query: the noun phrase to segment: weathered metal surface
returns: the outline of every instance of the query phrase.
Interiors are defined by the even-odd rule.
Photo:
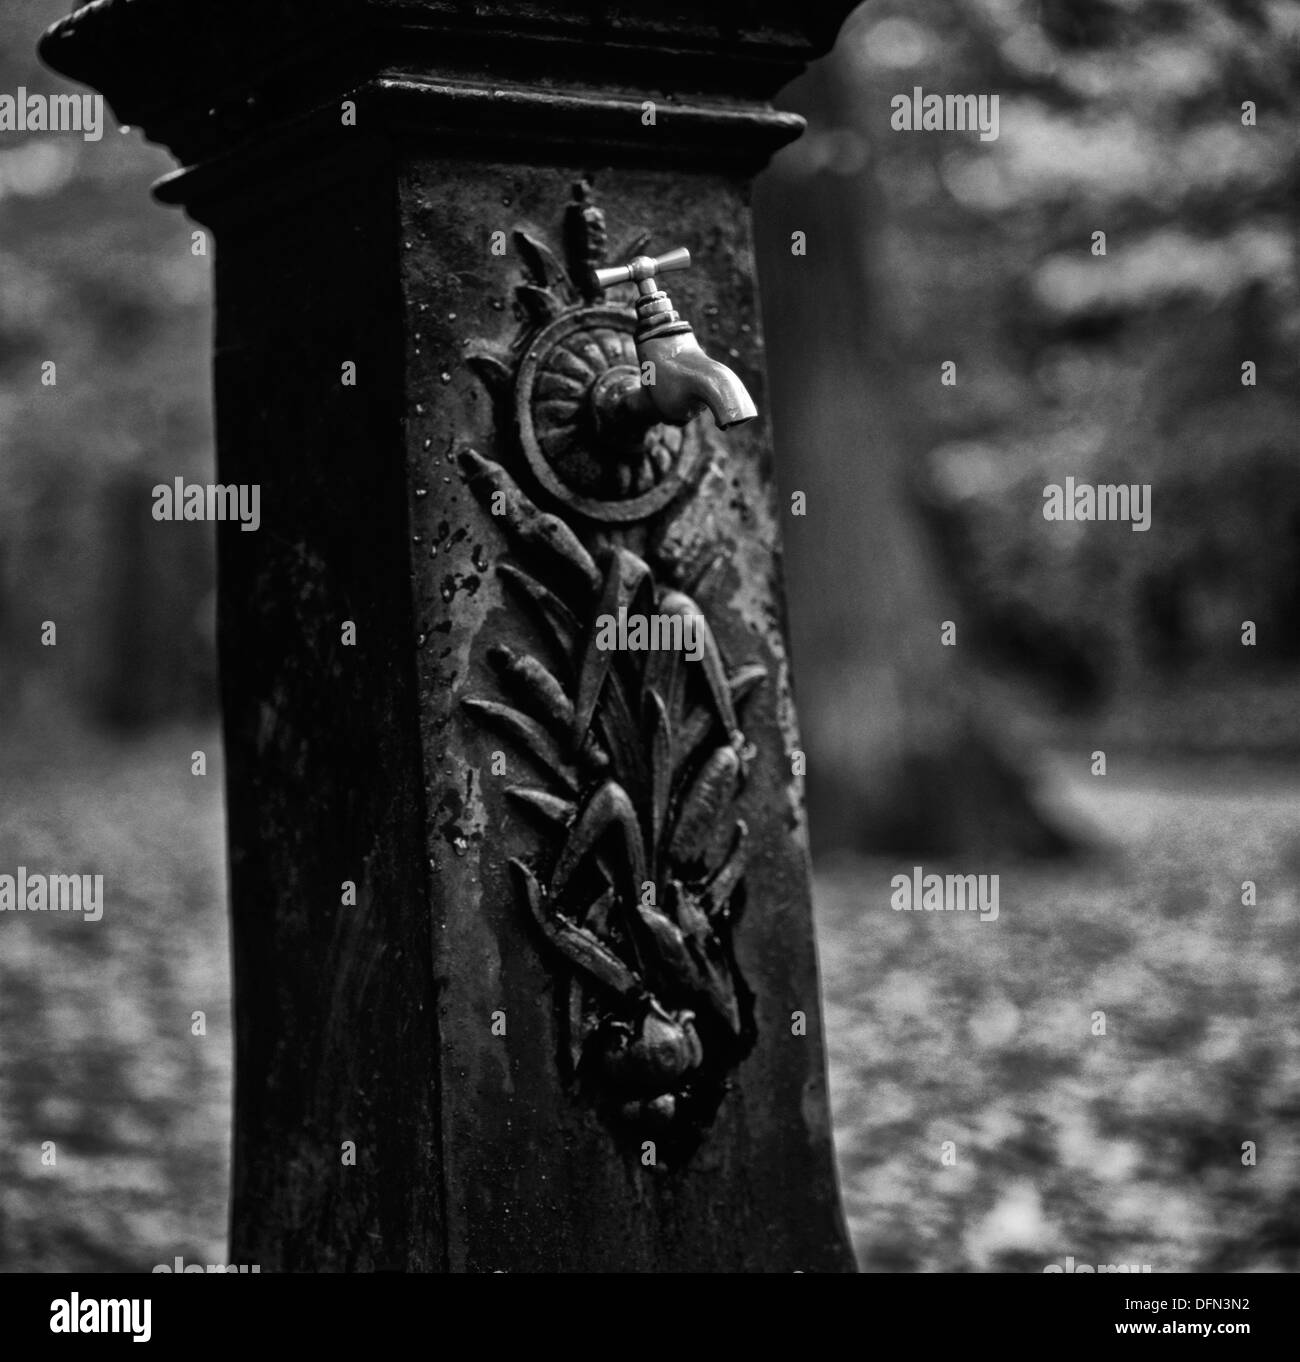
[[[526,12],[511,31],[502,6],[327,4],[315,46],[343,61],[341,13],[362,26],[359,86],[279,53],[302,6],[262,6],[265,60],[226,70],[228,92],[262,82],[248,130],[200,113],[217,63],[200,56],[193,97],[158,83],[144,112],[184,155],[205,158],[162,188],[218,232],[216,381],[220,480],[261,484],[261,531],[220,535],[220,644],[226,729],[237,1023],[232,1255],[272,1270],[850,1270],[834,1180],[801,803],[789,756],[798,744],[789,678],[745,174],[792,126],[752,100],[807,57],[788,5],[765,5],[761,21],[683,15],[677,32],[648,5],[627,8],[604,84],[585,88],[618,14]],[[760,418],[721,433],[707,414],[682,429],[656,425],[627,477],[582,457],[593,435],[572,413],[549,411],[530,437],[565,477],[549,488],[522,442],[517,415],[541,375],[579,331],[546,333],[566,315],[602,335],[584,354],[592,380],[629,360],[631,292],[547,303],[541,243],[562,239],[575,183],[590,179],[614,240],[654,254],[685,245],[694,268],[673,278],[673,306],[754,396]],[[194,44],[181,26],[160,26],[155,0],[110,0],[50,43],[46,56],[110,85],[121,115],[140,99],[138,52]],[[623,657],[614,686],[579,638],[602,602],[636,600],[704,615],[716,654],[681,668]],[[645,96],[673,104],[647,77],[683,79],[685,117],[654,132],[626,122]],[[214,52],[247,56],[251,8],[206,6]],[[629,520],[566,501],[566,485],[607,503],[643,495],[680,473],[670,495]],[[492,62],[522,123],[482,113],[497,87],[470,79]],[[395,32],[447,39],[437,51],[416,41],[391,68]],[[330,80],[360,111],[357,126],[341,126]],[[542,51],[572,59],[564,82],[538,61]],[[537,536],[534,512],[564,528]]]
[[[529,282],[524,258],[485,255],[491,232],[520,225],[537,240],[554,236],[570,195],[570,169],[523,166],[476,168],[428,159],[417,150],[402,168],[400,211],[405,225],[408,310],[420,319],[408,352],[417,610],[425,750],[440,755],[428,782],[430,853],[441,911],[434,940],[447,943],[440,986],[449,1230],[467,1268],[619,1265],[662,1270],[824,1269],[844,1266],[828,1133],[801,812],[788,754],[797,746],[777,582],[778,535],[764,422],[721,435],[706,416],[686,427],[684,442],[699,442],[697,488],[640,523],[614,531],[568,517],[593,549],[616,546],[650,564],[656,582],[697,589],[730,680],[750,684],[740,725],[751,752],[744,787],[718,811],[716,833],[729,838],[740,819],[748,830],[743,915],[725,950],[734,952],[738,1034],[715,1038],[715,1057],[678,1123],[659,1111],[610,1112],[620,1087],[602,1083],[593,1100],[564,1058],[576,1036],[632,1018],[618,1011],[570,1020],[571,959],[558,968],[528,909],[517,861],[539,880],[554,874],[576,832],[539,817],[510,792],[547,784],[537,762],[461,701],[500,697],[503,679],[492,649],[536,658],[546,640],[501,565],[530,568],[577,609],[594,609],[604,585],[579,570],[522,556],[508,516],[493,517],[473,485],[489,460],[547,508],[567,509],[544,498],[519,449],[508,398],[499,404],[460,356],[487,341],[500,353],[529,330],[511,310],[516,286]],[[754,307],[752,254],[741,184],[659,172],[621,173],[606,205],[612,229],[650,232],[654,244],[688,241],[699,266],[673,289],[682,314],[700,320],[707,348],[725,356],[761,403],[761,354]],[[656,733],[637,716],[637,750],[650,762]],[[421,245],[436,243],[439,266],[432,274],[419,263]],[[505,1010],[507,1035],[492,1036],[489,1017]],[[655,1166],[642,1166],[643,1144],[655,1140]],[[811,1019],[807,1035],[795,1035],[797,1011]],[[506,1236],[516,1248],[508,1265],[499,1258]],[[701,588],[694,580],[710,562],[716,565]],[[619,878],[620,903],[633,893]]]
[[[689,596],[723,559],[727,545],[708,544],[698,562],[676,562],[659,552],[659,541],[702,470],[698,440],[675,431],[696,413],[676,396],[667,406],[677,440],[668,442],[659,405],[648,399],[631,437],[594,419],[609,379],[624,376],[623,394],[686,392],[673,378],[673,356],[644,360],[658,334],[691,335],[655,281],[656,270],[689,264],[686,250],[603,269],[606,225],[585,184],[578,184],[566,218],[568,265],[535,236],[515,233],[526,276],[513,290],[527,321],[509,351],[524,351],[517,373],[489,351],[472,356],[495,398],[517,415],[520,461],[509,440],[499,440],[515,470],[464,449],[459,460],[470,487],[500,520],[510,549],[524,561],[497,565],[523,607],[526,647],[494,644],[488,653],[513,704],[473,698],[461,702],[509,742],[493,754],[492,775],[507,775],[507,751],[527,774],[505,790],[560,845],[545,873],[512,856],[520,897],[566,971],[559,979],[562,1077],[592,1094],[606,1120],[659,1166],[683,1165],[712,1120],[734,1066],[754,1045],[752,997],[736,966],[732,932],[744,908],[749,826],[733,810],[753,756],[737,714],[766,673],[760,665],[728,670],[701,606]],[[635,280],[645,316],[628,345],[631,309],[592,305],[605,288]],[[515,479],[528,473],[557,504],[557,513],[541,511]],[[745,393],[734,373],[704,356],[691,336],[691,358]],[[656,382],[641,386],[641,361]]]

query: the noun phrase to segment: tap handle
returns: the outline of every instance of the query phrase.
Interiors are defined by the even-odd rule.
[[[653,291],[653,280],[657,274],[688,268],[691,262],[689,251],[685,248],[676,248],[658,257],[638,256],[623,265],[593,269],[593,277],[598,287],[602,290],[623,282],[636,281],[643,292]]]

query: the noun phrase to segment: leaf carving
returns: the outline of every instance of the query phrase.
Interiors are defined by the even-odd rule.
[[[521,230],[513,232],[513,242],[527,270],[538,289],[550,291],[564,303],[571,303],[576,300],[566,272],[548,246],[537,238]]]
[[[463,476],[505,534],[506,554],[496,567],[519,612],[529,620],[536,641],[493,644],[487,655],[507,703],[477,696],[461,702],[474,719],[505,734],[537,766],[537,778],[505,789],[510,802],[534,815],[542,838],[534,855],[509,861],[520,899],[566,973],[557,981],[561,1071],[594,1096],[611,1123],[654,1119],[657,1138],[686,1147],[700,1136],[726,1092],[727,1075],[754,1043],[753,1002],[736,965],[731,938],[743,906],[750,830],[737,813],[752,756],[739,716],[768,671],[755,662],[730,671],[701,601],[713,590],[719,555],[694,573],[628,546],[664,543],[663,534],[575,525],[534,503],[506,467],[523,467],[522,457],[498,462],[468,448],[459,454]],[[566,217],[568,274],[547,245],[521,229],[513,238],[529,278],[516,291],[528,324],[511,349],[518,355],[539,327],[597,295],[589,272],[605,258],[604,216],[580,185]],[[682,622],[700,649],[698,657],[666,646],[655,652],[613,647],[601,626],[621,613]],[[590,377],[566,369],[558,356],[542,400],[567,403]],[[470,360],[494,395],[510,395],[512,368],[483,352]],[[650,233],[640,231],[625,247],[622,260],[646,250]]]
[[[515,709],[495,702],[467,698],[462,704],[494,722],[508,734],[518,739],[525,748],[553,777],[569,793],[577,793],[577,781],[556,744],[537,721]]]

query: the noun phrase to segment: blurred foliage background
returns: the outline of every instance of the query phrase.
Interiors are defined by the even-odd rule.
[[[1032,853],[1061,847],[1017,789],[1015,753],[1043,745],[1294,754],[1300,713],[1300,441],[1295,141],[1300,10],[1295,4],[1185,0],[877,0],[853,14],[834,52],[784,94],[811,126],[762,180],[757,205],[780,475],[788,488],[809,491],[810,516],[787,520],[787,549],[814,827],[823,845],[949,850],[1014,845]],[[1042,488],[1065,480],[1152,484],[1152,529],[1044,521]],[[892,130],[891,96],[924,92],[999,94],[1000,136]],[[958,624],[957,648],[936,647],[942,619]],[[808,257],[790,263],[791,232],[807,232]],[[1257,623],[1258,646],[1241,646],[1241,621]],[[957,386],[940,386],[940,364],[956,361]],[[1093,232],[1106,232],[1106,257],[1091,254]],[[1256,364],[1256,386],[1241,384],[1245,360]],[[1255,126],[1243,125],[1243,101],[1253,102]]]
[[[150,488],[175,477],[209,481],[213,455],[210,392],[211,258],[191,254],[191,223],[151,202],[147,187],[175,165],[164,151],[118,129],[106,107],[103,137],[92,143],[75,133],[0,133],[0,713],[27,724],[41,710],[58,726],[68,718],[128,727],[214,711],[214,548],[210,536],[151,520]],[[41,66],[33,50],[41,31],[71,7],[65,0],[19,0],[0,9],[0,92],[61,92],[75,87]],[[56,650],[40,647],[40,623],[50,618],[59,626]],[[57,387],[41,386],[41,363],[56,361]]]
[[[808,775],[837,1141],[850,1221],[862,1265],[877,1270],[1040,1270],[1047,1261],[1153,1261],[1155,1271],[1296,1268],[1300,1062],[1294,969],[1300,862],[1300,463],[1297,459],[1296,153],[1300,4],[1264,0],[871,0],[847,24],[837,48],[781,98],[811,125],[761,180],[754,198],[782,491],[806,491],[808,516],[785,518],[790,612]],[[109,120],[98,144],[67,134],[0,135],[0,868],[43,861],[110,872],[126,896],[103,924],[0,922],[0,1270],[133,1267],[222,1256],[229,1119],[229,1001],[210,535],[148,516],[155,482],[212,478],[210,257],[192,254],[192,224],[147,196],[171,160]],[[887,909],[889,878],[916,853],[929,868],[1002,873],[1003,914],[997,924],[908,919]],[[1153,528],[1044,522],[1042,487],[1065,479],[1152,484]],[[1000,136],[893,132],[889,99],[912,91],[999,94]],[[11,0],[0,12],[0,92],[71,88],[35,61],[34,42],[69,0]],[[1089,1035],[1095,1008],[1114,1017],[1110,1039]],[[958,1140],[959,1166],[938,1166],[940,1140]],[[1245,878],[1262,885],[1257,912],[1239,904]],[[192,749],[210,753],[206,781],[189,776]],[[1112,761],[1105,781],[1086,774],[1096,748]],[[58,1169],[40,1167],[43,1139],[59,1142]],[[1259,1141],[1259,1166],[1240,1165],[1244,1139]],[[40,622],[53,619],[59,646],[40,647]],[[943,620],[957,623],[958,646],[939,646]],[[39,383],[45,359],[58,362],[57,388]],[[191,1035],[193,1010],[206,1010],[208,1036]]]

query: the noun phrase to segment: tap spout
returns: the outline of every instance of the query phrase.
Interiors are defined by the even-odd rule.
[[[667,294],[658,287],[657,275],[690,266],[690,252],[679,247],[657,258],[638,256],[623,265],[595,269],[591,278],[599,289],[633,281],[637,286],[635,343],[639,369],[628,365],[613,366],[597,380],[589,394],[597,434],[608,447],[638,450],[648,427],[662,423],[683,426],[707,406],[720,430],[746,422],[758,415],[755,405],[743,383],[730,368],[710,358],[701,348],[690,324],[680,318]]]
[[[720,430],[752,420],[758,413],[749,392],[733,370],[707,356],[689,327],[679,322],[673,333],[637,341],[640,370],[624,365],[609,369],[594,386],[590,398],[597,430],[608,445],[637,447],[647,428],[660,423],[682,426],[707,407]]]
[[[749,421],[757,416],[757,409],[745,386],[731,369],[707,356],[691,330],[639,341],[638,352],[643,371],[652,380],[641,386],[662,422],[683,425],[705,406],[710,410],[718,427],[724,429]]]

